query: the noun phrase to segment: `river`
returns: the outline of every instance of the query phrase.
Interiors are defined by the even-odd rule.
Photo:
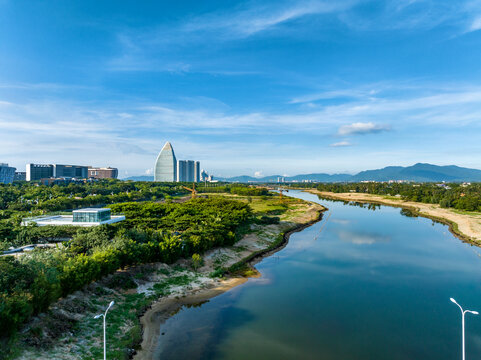
[[[481,249],[462,242],[449,232],[448,227],[425,218],[403,216],[400,209],[386,206],[367,207],[351,206],[338,201],[321,200],[315,195],[292,190],[288,195],[317,202],[329,208],[322,221],[292,235],[286,247],[255,266],[263,276],[251,279],[244,284],[197,306],[185,307],[161,325],[161,335],[155,353],[155,359],[337,359],[345,360],[405,359],[461,359],[461,315],[458,307],[448,300],[452,296],[462,305],[471,310],[481,310]],[[466,359],[475,359],[481,357],[481,316],[466,314]]]

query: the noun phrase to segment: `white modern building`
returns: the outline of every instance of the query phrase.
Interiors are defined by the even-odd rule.
[[[177,160],[172,145],[167,141],[159,154],[155,163],[154,170],[154,181],[173,182],[175,181],[180,182],[200,182],[200,162],[192,160]]]
[[[158,156],[154,168],[154,181],[168,182],[172,182],[176,181],[177,175],[177,163],[174,151],[170,142],[166,142],[164,146]]]
[[[45,226],[49,225],[60,226],[64,225],[88,227],[116,223],[125,220],[125,216],[121,215],[111,216],[111,210],[107,208],[86,208],[72,211],[72,215],[49,215],[23,219],[22,224],[24,226],[34,223],[40,226]]]

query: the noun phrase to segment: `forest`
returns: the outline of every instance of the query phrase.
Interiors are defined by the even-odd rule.
[[[173,197],[188,194],[176,184],[107,181],[91,184],[78,184],[47,186],[31,184],[0,185],[0,243],[3,248],[38,241],[48,242],[53,238],[71,238],[52,249],[35,250],[27,255],[0,257],[0,336],[11,336],[31,317],[46,310],[51,303],[118,269],[137,264],[157,262],[173,263],[180,258],[189,258],[196,254],[201,254],[212,247],[232,244],[244,234],[249,224],[254,220],[251,208],[247,203],[218,197],[193,199],[182,202],[171,201]],[[110,207],[113,213],[122,213],[127,217],[125,222],[88,228],[69,226],[19,226],[23,217],[93,205]],[[268,193],[254,188],[238,186],[234,190],[249,196]]]

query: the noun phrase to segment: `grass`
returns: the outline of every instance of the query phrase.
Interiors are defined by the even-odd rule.
[[[453,212],[457,214],[473,216],[481,216],[481,212],[473,211],[469,211],[453,209],[449,209]]]

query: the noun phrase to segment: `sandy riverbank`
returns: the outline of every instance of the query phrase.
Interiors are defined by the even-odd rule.
[[[291,233],[298,231],[316,222],[320,219],[325,208],[318,204],[312,203],[307,203],[297,206],[283,214],[279,224],[265,225],[253,225],[251,233],[247,235],[232,247],[213,249],[204,255],[204,265],[199,271],[206,280],[201,287],[184,286],[177,289],[168,296],[161,299],[153,304],[140,319],[143,330],[141,348],[134,357],[135,360],[143,360],[152,359],[160,335],[160,325],[176,312],[184,305],[197,304],[210,299],[246,282],[249,277],[261,276],[254,269],[248,277],[242,276],[208,280],[207,275],[213,271],[220,263],[225,268],[241,263],[246,263],[251,266],[270,254],[279,250],[286,245]]]
[[[442,208],[436,204],[427,204],[402,200],[392,197],[361,193],[340,193],[324,192],[316,190],[307,190],[308,192],[319,195],[323,197],[336,200],[351,201],[365,203],[370,203],[381,204],[409,209],[417,215],[429,218],[449,225],[450,231],[462,240],[481,246],[481,213],[469,212],[462,212],[451,209]]]

